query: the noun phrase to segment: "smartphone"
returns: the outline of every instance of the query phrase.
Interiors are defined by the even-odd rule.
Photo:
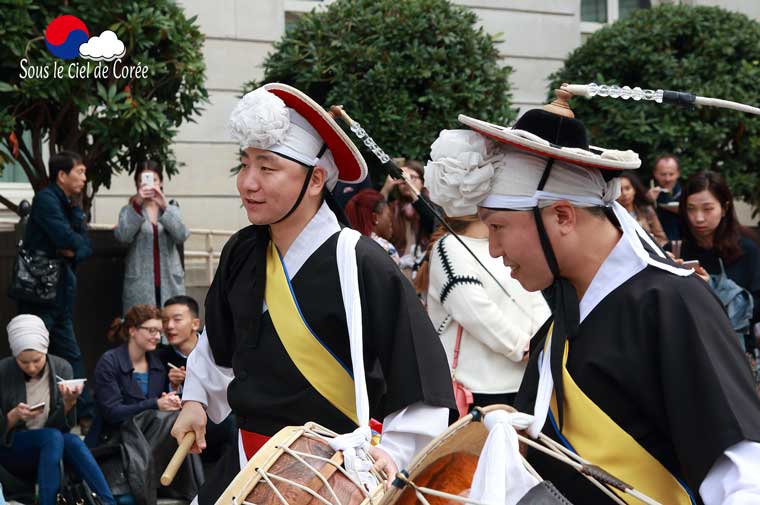
[[[700,266],[700,264],[699,260],[690,260],[688,261],[684,261],[684,262],[681,266],[684,268],[694,269]]]
[[[144,186],[153,187],[154,185],[154,173],[146,170],[141,173],[141,185]]]
[[[35,411],[43,409],[46,404],[46,402],[42,402],[35,405],[29,407],[30,412],[31,411]]]

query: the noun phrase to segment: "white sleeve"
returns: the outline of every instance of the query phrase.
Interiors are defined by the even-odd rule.
[[[195,348],[190,354],[187,361],[186,376],[183,389],[182,401],[198,401],[207,407],[206,411],[209,419],[216,424],[220,423],[230,414],[231,410],[227,400],[227,387],[234,377],[233,369],[218,366],[215,362],[209,346],[207,335],[204,329]]]
[[[507,314],[489,295],[483,286],[477,266],[457,243],[447,248],[452,266],[449,274],[442,272],[445,277],[443,284],[453,282],[454,277],[464,277],[466,272],[471,272],[465,276],[477,282],[464,282],[455,284],[442,304],[449,315],[466,330],[471,337],[479,341],[495,353],[500,354],[515,362],[519,362],[523,359],[525,350],[533,334],[526,329],[531,326],[524,323],[516,324],[510,319],[514,317],[527,317],[523,315]],[[438,265],[443,264],[438,245],[434,249],[433,261]],[[440,267],[436,266],[436,274]],[[476,269],[476,273],[472,273],[472,269]]]
[[[383,419],[383,427],[381,443],[377,445],[390,455],[400,470],[408,467],[412,460],[423,448],[448,427],[449,408],[441,407],[432,407],[421,402],[417,402],[400,410],[390,414]]]
[[[757,505],[760,501],[760,443],[747,441],[742,441],[732,446],[724,452],[713,465],[700,486],[699,491],[705,505]]]

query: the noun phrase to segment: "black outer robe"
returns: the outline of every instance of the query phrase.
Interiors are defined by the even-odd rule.
[[[567,369],[581,390],[612,419],[689,488],[696,502],[700,505],[699,487],[714,462],[732,445],[745,440],[760,442],[760,401],[755,394],[751,374],[720,303],[702,280],[695,276],[680,277],[652,266],[648,266],[605,297],[582,322],[576,336],[571,338]],[[571,502],[588,505],[613,503],[573,470],[532,450],[529,459],[544,479],[551,480]],[[532,340],[530,361],[516,400],[516,407],[523,412],[533,412],[538,380],[538,353],[543,347],[549,326],[548,321]],[[548,420],[543,431],[557,440],[554,430]]]
[[[270,436],[288,425],[302,425],[311,420],[340,433],[350,432],[357,426],[335,408],[312,387],[294,365],[276,334],[268,312],[262,313],[268,233],[265,228],[250,225],[233,236],[224,247],[217,272],[206,299],[206,328],[214,360],[220,366],[233,367],[235,377],[228,388],[228,400],[240,428]],[[412,286],[382,248],[368,237],[361,237],[356,248],[364,337],[364,357],[371,416],[381,421],[388,415],[416,402],[455,410],[450,374],[444,349]],[[349,341],[337,267],[336,248],[339,233],[335,232],[310,256],[292,279],[291,283],[301,310],[312,329],[350,371],[351,366]],[[226,473],[230,480],[239,469],[236,458],[229,458]],[[214,503],[213,494],[201,492],[201,503]],[[222,479],[214,479],[217,488]]]

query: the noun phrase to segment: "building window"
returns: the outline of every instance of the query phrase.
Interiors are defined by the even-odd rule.
[[[608,18],[607,4],[609,0],[581,0],[581,22],[606,23]]]
[[[624,18],[637,9],[649,8],[653,5],[651,0],[581,0],[581,28],[582,40],[585,40],[592,33],[604,25]]]

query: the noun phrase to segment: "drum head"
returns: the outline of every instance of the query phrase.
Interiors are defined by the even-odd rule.
[[[455,422],[443,433],[436,438],[417,455],[408,468],[409,479],[420,486],[433,488],[450,493],[457,494],[470,487],[478,459],[489,433],[481,421],[483,416],[497,410],[516,412],[512,407],[505,405],[493,405],[483,408],[478,408],[475,414],[471,413]],[[416,503],[413,492],[405,487],[399,488],[394,485],[385,493],[381,505]],[[436,486],[436,482],[447,482],[448,489],[441,489]],[[448,501],[435,501],[429,497],[430,503],[448,503]]]

